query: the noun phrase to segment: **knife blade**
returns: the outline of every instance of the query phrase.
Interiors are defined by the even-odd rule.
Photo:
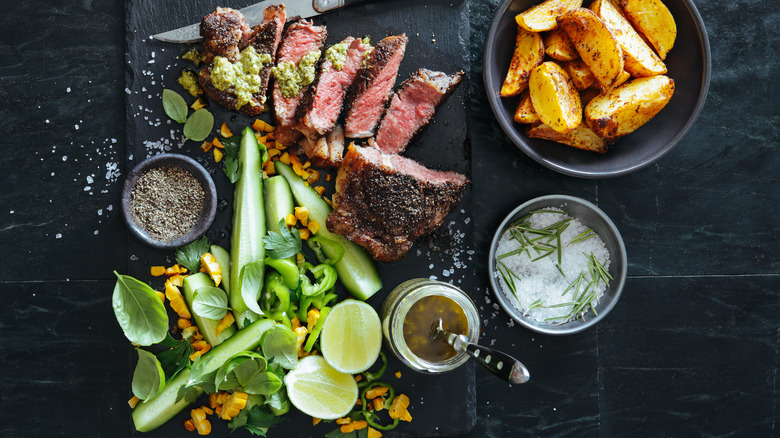
[[[284,2],[287,12],[288,21],[300,18],[308,18],[364,1],[365,0],[289,0]],[[200,22],[186,26],[173,30],[151,36],[154,40],[173,43],[194,43],[202,40],[200,33]],[[269,6],[280,3],[280,0],[265,0],[239,10],[244,16],[246,22],[250,27],[254,27],[262,22],[264,17],[263,11]]]

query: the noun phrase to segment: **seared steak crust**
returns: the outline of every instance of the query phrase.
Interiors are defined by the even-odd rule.
[[[380,124],[375,139],[375,146],[386,153],[397,154],[403,153],[408,143],[426,127],[434,115],[437,108],[455,88],[460,82],[463,75],[462,71],[449,75],[442,72],[428,70],[423,68],[419,70],[401,84],[391,99]]]
[[[214,56],[222,56],[228,58],[231,62],[235,60],[241,48],[246,47],[246,42],[250,36],[251,30],[244,20],[243,16],[239,11],[229,8],[224,8],[218,7],[215,11],[205,16],[200,25],[200,35],[204,38],[202,54],[202,59],[205,64],[211,64]]]
[[[340,166],[336,180],[336,192],[333,197],[334,210],[327,217],[327,230],[340,234],[364,247],[374,259],[385,262],[397,261],[403,258],[418,237],[425,235],[439,227],[448,213],[460,200],[467,183],[465,176],[457,173],[431,170],[414,161],[401,156],[384,154],[375,149],[351,145]]]
[[[395,83],[400,63],[403,57],[408,39],[404,34],[396,36],[390,36],[385,38],[378,43],[367,60],[366,65],[359,70],[355,79],[347,94],[346,105],[346,117],[345,126],[346,136],[350,138],[364,138],[372,136],[386,105],[387,101],[390,97]]]

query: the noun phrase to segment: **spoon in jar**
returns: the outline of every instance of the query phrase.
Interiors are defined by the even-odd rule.
[[[448,332],[443,329],[443,320],[440,318],[432,323],[430,330],[430,336],[433,341],[443,335],[447,343],[452,346],[455,351],[460,352],[464,352],[472,357],[491,372],[501,378],[511,383],[518,384],[527,382],[530,378],[530,374],[528,370],[520,361],[505,353],[492,348],[470,343],[465,335]]]

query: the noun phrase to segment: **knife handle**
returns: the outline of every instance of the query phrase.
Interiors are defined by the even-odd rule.
[[[364,0],[313,0],[313,9],[320,13],[323,13],[337,9],[350,5],[359,3]]]

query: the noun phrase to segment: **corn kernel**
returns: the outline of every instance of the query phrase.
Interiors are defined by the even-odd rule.
[[[335,423],[341,425],[348,424],[352,422],[351,418],[347,417],[343,417],[335,420]]]
[[[184,421],[184,425],[185,429],[191,432],[195,431],[196,429],[194,424],[191,418]]]
[[[382,437],[382,433],[379,431],[371,427],[368,427],[368,429],[367,438],[380,438]]]
[[[165,302],[165,294],[163,292],[155,291],[155,292],[163,303]]]
[[[359,420],[357,421],[352,422],[352,423],[354,430],[360,430],[365,428],[369,425],[368,424],[366,420]]]
[[[325,187],[323,186],[318,186],[314,187],[315,190],[321,197],[325,191]]]
[[[295,226],[297,222],[297,220],[296,216],[292,214],[288,214],[285,218],[285,225],[287,225],[289,227]]]
[[[290,154],[288,152],[284,152],[280,157],[279,160],[283,162],[284,164],[289,165],[291,164]]]
[[[349,433],[354,431],[355,429],[354,425],[351,423],[347,424],[343,424],[340,428],[340,431],[343,433]]]
[[[188,327],[192,326],[191,320],[183,318],[179,318],[177,321],[177,327],[182,330]]]
[[[196,111],[208,105],[199,97],[194,103],[190,105],[191,108]]]
[[[231,131],[227,126],[226,123],[222,123],[220,130],[220,133],[223,138],[229,138],[233,135]]]
[[[300,237],[303,240],[308,240],[311,234],[310,230],[307,228],[300,228],[302,229],[298,229]]]
[[[309,211],[307,207],[303,206],[299,207],[295,207],[294,212],[296,218],[300,221],[303,226],[307,226],[308,222],[309,215]]]
[[[128,403],[131,408],[135,408],[140,401],[140,400],[138,397],[134,396],[132,398],[128,400]]]
[[[157,277],[164,275],[167,269],[163,266],[153,266],[150,268],[150,272],[152,276]]]
[[[218,149],[217,148],[213,149],[213,152],[215,163],[219,163],[223,158],[224,154]]]
[[[315,426],[320,422],[323,421],[320,418],[312,417],[312,425]]]
[[[316,234],[320,231],[320,227],[318,223],[315,221],[310,221],[308,225],[308,229],[310,230],[312,234]]]
[[[220,149],[224,149],[224,145],[222,143],[219,139],[215,137],[212,141],[213,146]]]

